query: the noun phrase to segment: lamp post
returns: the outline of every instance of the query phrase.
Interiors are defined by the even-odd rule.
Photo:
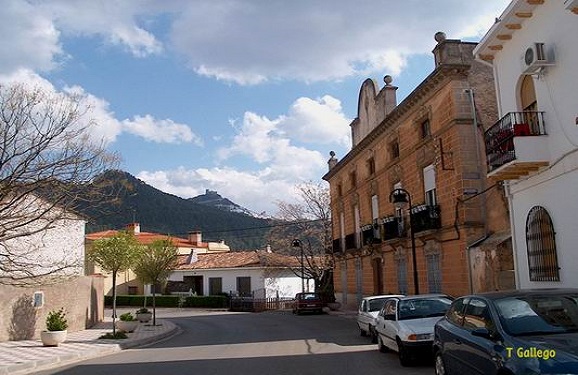
[[[414,292],[416,295],[419,294],[419,287],[417,265],[416,253],[415,238],[414,228],[413,217],[411,210],[412,208],[411,197],[410,193],[406,190],[401,188],[395,188],[390,194],[389,198],[396,208],[402,209],[408,206],[410,226],[411,243],[413,272]]]
[[[305,292],[304,265],[304,254],[302,244],[300,240],[295,238],[292,242],[292,246],[295,247],[299,247],[300,249],[300,257],[301,277],[301,292],[303,293]]]

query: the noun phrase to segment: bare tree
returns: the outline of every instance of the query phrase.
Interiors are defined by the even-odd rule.
[[[277,226],[273,227],[268,236],[268,241],[274,251],[295,256],[301,265],[301,256],[303,252],[302,267],[294,268],[293,272],[299,277],[314,280],[316,291],[322,293],[326,302],[333,302],[335,299],[333,285],[333,275],[334,259],[332,248],[330,197],[328,187],[320,183],[308,182],[295,186],[300,199],[298,203],[277,202],[278,213],[276,217],[279,221]]]
[[[153,291],[153,326],[156,325],[156,286],[165,282],[168,278],[170,274],[178,265],[178,248],[173,244],[171,238],[157,240],[148,245],[141,255],[132,269],[139,279],[144,283],[152,285]]]
[[[81,219],[73,214],[81,207],[91,207],[112,198],[115,193],[99,185],[98,176],[117,165],[118,156],[107,152],[103,142],[95,142],[91,137],[91,129],[96,123],[86,118],[87,109],[83,108],[79,97],[62,94],[50,94],[38,89],[29,89],[22,85],[0,86],[0,284],[27,285],[44,282],[70,268],[79,267],[78,262],[67,259],[45,259],[46,263],[41,264],[37,256],[41,246],[32,244],[22,247],[23,241],[42,234],[60,225],[63,221]]]

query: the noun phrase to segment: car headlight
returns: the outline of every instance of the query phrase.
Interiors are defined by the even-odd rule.
[[[408,341],[415,341],[432,340],[433,338],[433,334],[429,333],[424,333],[422,334],[410,334],[408,337]]]

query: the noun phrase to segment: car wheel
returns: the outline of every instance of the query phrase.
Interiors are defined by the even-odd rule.
[[[377,334],[375,330],[376,329],[370,329],[371,342],[373,343],[377,343]]]
[[[387,346],[384,345],[380,337],[377,338],[377,343],[378,349],[381,353],[385,353],[389,351],[388,350]]]
[[[403,344],[400,340],[397,341],[398,349],[398,353],[400,364],[405,367],[409,366],[411,365],[409,351]]]
[[[434,366],[435,372],[436,375],[446,375],[445,365],[440,351],[437,351],[435,355],[435,362]]]

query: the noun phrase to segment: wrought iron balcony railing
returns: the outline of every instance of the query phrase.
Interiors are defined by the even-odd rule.
[[[514,137],[546,135],[544,120],[544,112],[534,111],[526,111],[522,112],[510,112],[503,117],[485,132],[484,137],[487,159],[488,174],[489,173],[500,167],[517,159],[514,143]]]
[[[439,205],[428,205],[424,204],[422,205],[418,205],[411,208],[412,222],[413,227],[412,230],[416,233],[427,230],[437,229],[441,228],[441,222],[440,209]]]

